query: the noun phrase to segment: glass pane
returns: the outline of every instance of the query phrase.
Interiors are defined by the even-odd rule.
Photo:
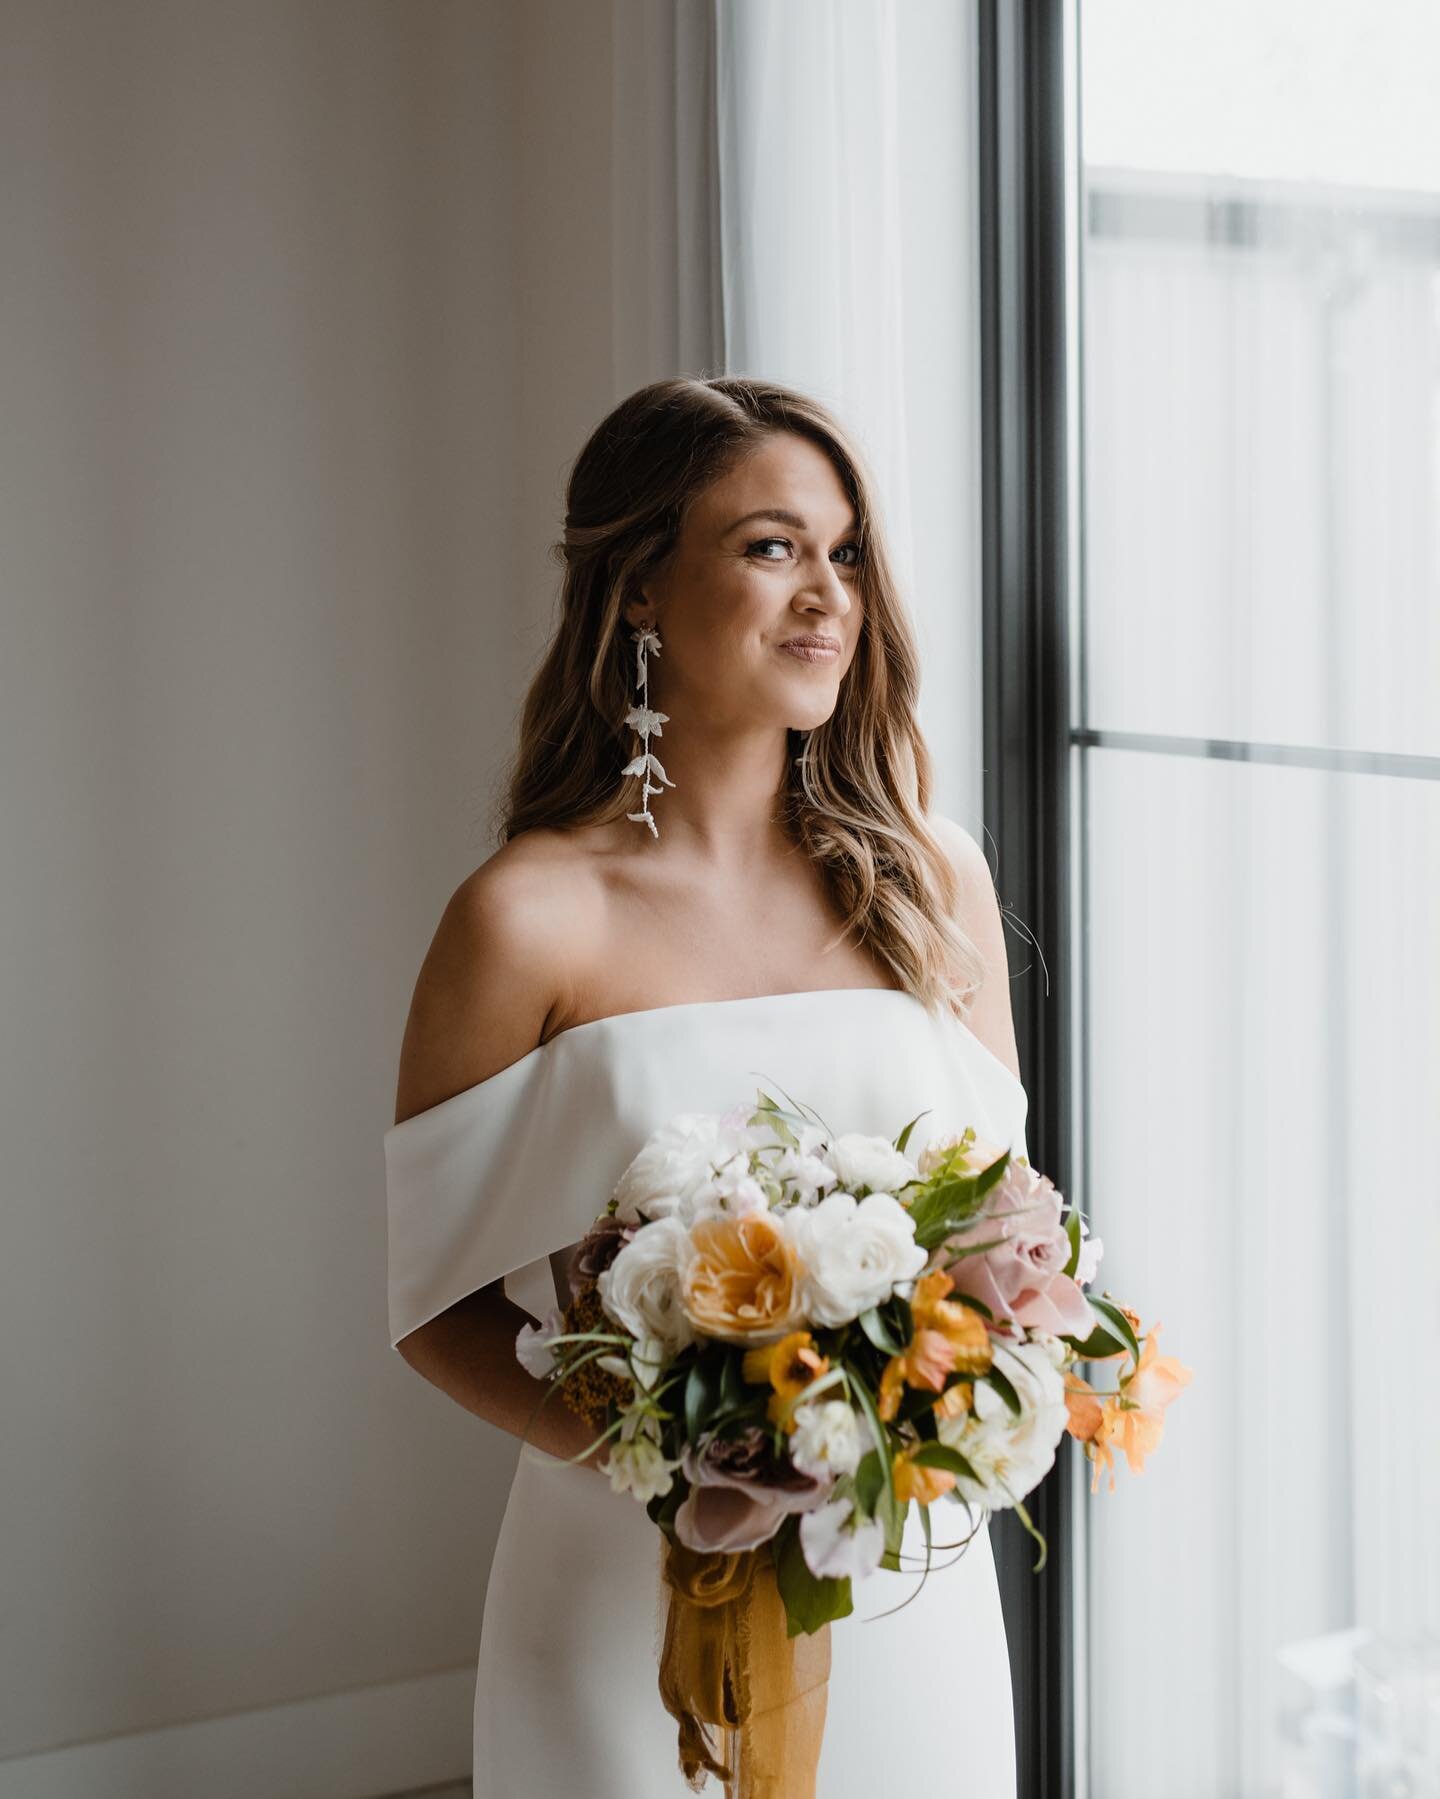
[[[1101,1284],[1163,1325],[1159,1347],[1193,1368],[1153,1461],[1085,1500],[1091,1540],[1091,1792],[1106,1799],[1203,1799],[1279,1792],[1282,1769],[1295,1779],[1308,1691],[1280,1657],[1325,1634],[1357,1626],[1402,1638],[1440,1620],[1440,1541],[1432,1527],[1440,1482],[1440,960],[1440,783],[1104,750],[1088,752],[1090,1215],[1105,1245]],[[1289,1785],[1286,1799],[1352,1792],[1350,1786]]]
[[[1440,7],[1338,3],[1320,13],[1276,0],[1155,6],[1086,0],[1080,18],[1088,726],[1104,729],[1433,755],[1440,752],[1440,118]]]

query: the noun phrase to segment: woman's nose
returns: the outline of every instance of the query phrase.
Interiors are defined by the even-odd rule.
[[[812,594],[816,597],[824,600],[827,608],[842,615],[849,610],[852,603],[852,596],[840,574],[833,564],[826,563],[824,573],[817,571],[816,577],[805,584],[804,593],[807,597]]]

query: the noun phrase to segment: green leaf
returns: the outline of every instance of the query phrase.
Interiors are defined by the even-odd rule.
[[[787,1614],[787,1635],[812,1634],[825,1624],[844,1617],[854,1611],[850,1577],[818,1577],[812,1574],[804,1558],[799,1536],[799,1518],[793,1515],[784,1522],[773,1542],[777,1583]]]
[[[1011,1158],[1011,1151],[1006,1149],[990,1164],[977,1172],[938,1173],[929,1185],[909,1203],[917,1244],[929,1250],[970,1221],[980,1208],[985,1196],[1003,1177]]]
[[[872,1516],[887,1515],[887,1509],[893,1509],[897,1503],[891,1464],[890,1437],[884,1422],[880,1419],[875,1401],[864,1383],[852,1369],[850,1373],[851,1383],[869,1422],[879,1459],[882,1484],[881,1493],[872,1509]]]
[[[1071,1336],[1063,1339],[1075,1346],[1078,1360],[1105,1359],[1126,1350],[1125,1343],[1104,1329],[1098,1327],[1084,1340]]]
[[[1128,1319],[1118,1305],[1108,1298],[1091,1294],[1086,1296],[1092,1306],[1122,1339],[1138,1364],[1141,1352],[1135,1333]]]
[[[992,1364],[990,1369],[974,1378],[986,1380],[999,1392],[1009,1408],[1017,1417],[1021,1415],[1023,1407],[1017,1392],[1009,1378],[1000,1370]]]
[[[927,1108],[907,1123],[895,1141],[895,1147],[901,1154],[905,1153],[912,1132],[920,1118],[924,1117],[931,1108]]]
[[[712,1432],[722,1431],[737,1421],[762,1424],[766,1422],[767,1400],[762,1393],[758,1398],[747,1399],[742,1405],[718,1409],[711,1413],[708,1422],[708,1429]]]
[[[785,1098],[791,1099],[790,1108],[784,1108],[762,1089],[757,1089],[757,1106],[760,1117],[752,1116],[751,1122],[768,1122],[778,1135],[784,1136],[781,1120],[792,1120],[798,1124],[815,1123],[829,1138],[835,1135],[821,1115],[811,1106],[800,1107],[788,1093]],[[798,1139],[791,1135],[787,1139],[793,1146],[798,1143]]]
[[[692,1365],[686,1384],[683,1404],[686,1438],[692,1445],[696,1442],[715,1409],[719,1391],[718,1370],[714,1356],[702,1351]]]
[[[903,1347],[907,1346],[913,1339],[915,1332],[912,1306],[910,1300],[898,1293],[893,1293],[891,1298],[887,1303],[893,1313],[896,1326],[896,1333]]]
[[[905,1344],[897,1340],[880,1315],[878,1308],[872,1307],[859,1314],[857,1320],[866,1337],[881,1351],[892,1355],[902,1353]]]
[[[900,1556],[903,1540],[905,1519],[908,1503],[900,1505],[891,1480],[887,1494],[882,1494],[877,1512],[877,1516],[884,1526],[885,1537],[884,1546],[879,1565],[891,1571],[903,1571]]]
[[[1045,1537],[1034,1525],[1027,1510],[1020,1500],[1014,1500],[1012,1507],[1023,1526],[1040,1547],[1039,1559],[1032,1565],[1032,1573],[1039,1573],[1043,1568],[1047,1558],[1048,1550]]]
[[[761,1089],[757,1089],[757,1106],[746,1121],[750,1124],[768,1126],[779,1141],[793,1148],[798,1146],[799,1139],[787,1121],[790,1116],[773,1098]]]
[[[949,1445],[937,1441],[925,1443],[913,1452],[912,1459],[918,1465],[939,1467],[964,1477],[978,1486],[983,1486],[973,1466],[960,1452]]]
[[[965,1258],[983,1254],[1004,1244],[1008,1240],[1003,1238],[978,1241],[967,1241],[962,1244],[953,1244],[948,1246],[950,1251],[949,1260],[953,1262]]]
[[[720,1384],[719,1403],[722,1407],[743,1407],[756,1390],[747,1388],[742,1372],[743,1350],[731,1345],[724,1354]]]
[[[877,1449],[871,1449],[859,1461],[854,1476],[855,1501],[859,1509],[868,1517],[873,1516],[884,1485],[884,1478],[880,1455]]]
[[[1065,1228],[1071,1246],[1070,1253],[1064,1272],[1068,1276],[1073,1277],[1079,1261],[1081,1248],[1081,1222],[1078,1210],[1072,1206],[1066,1219]]]
[[[689,1492],[689,1484],[677,1470],[672,1473],[672,1484],[665,1493],[654,1495],[646,1504],[646,1510],[651,1520],[663,1528],[671,1524],[675,1514]]]

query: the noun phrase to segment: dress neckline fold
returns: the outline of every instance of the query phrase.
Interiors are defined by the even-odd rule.
[[[642,1030],[655,1020],[710,1011],[739,1017],[744,1007],[778,1007],[801,1000],[828,1006],[842,996],[902,1002],[905,1007],[917,1007],[940,1027],[952,1027],[980,1058],[998,1071],[1012,1088],[1024,1094],[1024,1086],[1011,1069],[953,1012],[934,1013],[914,994],[905,988],[866,986],[790,990],[785,992],[678,1002],[608,1014],[567,1027],[486,1078],[387,1128],[386,1139],[450,1109],[498,1090],[541,1060],[562,1052],[567,1040],[574,1040],[572,1050],[606,1033],[632,1028]]]

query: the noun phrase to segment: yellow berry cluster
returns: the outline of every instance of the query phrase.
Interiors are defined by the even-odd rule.
[[[604,1423],[608,1403],[612,1401],[623,1407],[631,1397],[632,1384],[590,1360],[560,1382],[561,1399],[570,1409],[598,1429]],[[590,1283],[564,1309],[564,1328],[567,1333],[598,1329],[614,1333],[615,1326],[602,1307],[595,1283]],[[568,1355],[591,1354],[591,1346],[573,1343],[560,1346]],[[619,1346],[611,1345],[616,1354],[620,1353]]]

